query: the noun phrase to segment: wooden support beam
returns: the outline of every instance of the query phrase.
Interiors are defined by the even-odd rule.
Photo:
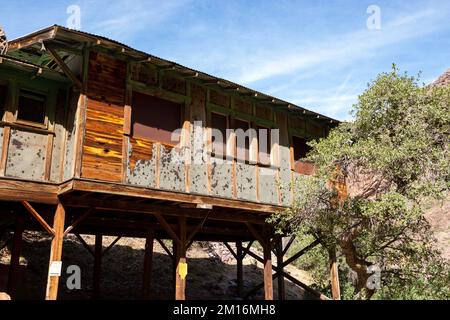
[[[50,272],[54,265],[61,264],[62,250],[64,234],[65,213],[65,209],[60,202],[57,206],[54,218],[53,224],[54,236],[51,243],[51,247],[49,263],[49,269],[46,292],[46,300],[56,300],[58,293],[59,275],[51,275]]]
[[[285,246],[283,250],[283,256],[286,255],[287,251],[288,251],[292,244],[295,239],[295,235],[291,236],[288,242]]]
[[[102,256],[106,254],[111,248],[113,248],[116,243],[122,238],[121,236],[117,236],[115,240],[105,249],[102,252]]]
[[[54,236],[55,236],[55,230],[51,227],[48,224],[27,201],[22,201],[23,206],[24,206],[31,215],[43,226],[46,231]],[[58,204],[58,208],[60,205],[61,204]]]
[[[270,247],[264,238],[261,234],[255,227],[255,226],[250,223],[246,223],[247,226],[253,237],[259,242],[260,242],[261,246],[264,247],[268,246],[270,250]]]
[[[282,274],[285,278],[304,289],[306,291],[307,291],[313,295],[323,300],[329,300],[329,298],[312,288],[303,283],[295,278],[284,271],[283,270]],[[264,264],[265,260],[249,250],[247,253],[248,254],[256,260],[261,263]],[[279,276],[280,275],[276,272],[274,276],[272,277],[274,280],[275,276]],[[272,265],[272,269],[274,270],[278,269],[276,267]]]
[[[265,246],[263,247],[264,255],[264,286],[265,300],[273,300],[273,287],[272,270],[271,249],[270,241],[267,241]]]
[[[76,233],[75,234],[75,235],[88,252],[91,253],[92,256],[95,256],[94,251],[92,249],[85,241],[81,236],[80,234]]]
[[[46,154],[45,159],[44,178],[45,181],[49,181],[50,179],[51,172],[52,156],[54,139],[54,135],[50,132],[47,136]]]
[[[278,288],[277,286],[278,292],[278,300],[285,300],[285,286],[283,274],[283,256],[284,258],[283,251],[283,247],[282,238],[280,238],[278,242],[276,244],[277,267],[277,271],[279,275],[278,278]]]
[[[155,216],[163,228],[172,238],[178,245],[181,245],[181,239],[177,236],[175,232],[172,228],[167,222],[161,214],[157,213],[156,212]]]
[[[153,251],[154,239],[154,232],[151,228],[148,233],[146,240],[144,254],[144,262],[143,285],[143,298],[147,300],[151,299],[151,292],[152,270]]]
[[[237,270],[237,291],[238,297],[242,297],[243,287],[243,259],[244,255],[243,252],[242,241],[238,241],[237,243],[236,241],[236,250]]]
[[[284,207],[233,199],[224,199],[215,197],[181,193],[176,193],[167,191],[130,186],[120,185],[113,183],[75,179],[73,182],[73,190],[115,194],[119,195],[136,197],[161,200],[200,204],[205,204],[222,207],[232,208],[242,210],[247,210],[260,213],[266,213],[266,215],[262,215],[262,225],[267,215],[284,209]],[[204,213],[196,216],[204,218]],[[214,214],[211,218],[216,216]]]
[[[249,241],[248,245],[247,246],[243,252],[242,259],[244,259],[247,254],[247,252],[249,252],[252,245],[253,245],[254,241]]]
[[[167,254],[169,257],[173,259],[173,255],[172,253],[167,247],[161,239],[157,238],[156,240]]]
[[[177,247],[177,251],[176,258],[177,263],[175,279],[175,300],[185,300],[186,281],[187,271],[186,248],[186,216],[179,216],[179,231],[180,239],[179,237],[180,242]]]
[[[82,88],[82,84],[80,80],[76,77],[72,71],[66,64],[59,55],[56,51],[51,45],[46,43],[45,45],[47,50],[58,65],[63,71],[66,76],[72,81],[77,88],[81,90]]]
[[[336,249],[334,248],[329,250],[330,266],[330,270],[331,286],[332,296],[333,300],[339,300],[341,299],[340,288],[338,272],[338,267],[336,253]]]
[[[12,299],[14,299],[16,295],[16,291],[18,279],[18,275],[20,264],[20,256],[22,244],[22,237],[24,229],[24,225],[25,219],[20,213],[17,217],[16,222],[14,233],[13,240],[11,255],[8,278],[7,288],[7,292]]]
[[[202,229],[204,224],[208,218],[208,217],[212,211],[213,210],[208,210],[207,214],[206,215],[202,220],[200,224],[199,223],[193,231],[192,231],[187,239],[187,243],[190,243],[194,238],[197,233]]]
[[[7,159],[9,146],[11,127],[6,125],[3,129],[2,150],[1,148],[2,151],[0,155],[0,176],[4,176],[5,174]]]
[[[92,298],[95,299],[99,299],[100,295],[101,273],[102,265],[101,267],[102,261],[102,239],[103,239],[102,235],[96,233],[95,238],[94,263],[93,282],[93,294]]]
[[[83,221],[89,216],[93,213],[94,210],[92,209],[88,209],[86,212],[68,227],[66,229],[64,232],[64,236],[65,236],[69,233],[78,225]]]
[[[287,266],[288,265],[299,258],[299,257],[303,255],[308,251],[320,244],[320,241],[316,239],[316,240],[298,252],[288,259],[283,263],[283,267]]]
[[[225,246],[226,246],[229,251],[237,261],[238,257],[236,253],[231,247],[228,243],[229,242],[223,242]]]
[[[255,294],[261,289],[264,287],[264,281],[254,287],[248,292],[245,294],[244,299],[245,299]],[[274,280],[279,277],[278,273],[274,273],[272,276],[272,279]]]

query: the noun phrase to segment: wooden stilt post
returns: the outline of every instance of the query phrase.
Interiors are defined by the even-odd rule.
[[[336,249],[334,248],[329,251],[330,263],[330,274],[331,282],[332,296],[333,300],[339,300],[341,299],[340,294],[340,287],[338,273],[338,268],[336,254]]]
[[[177,257],[178,247],[177,242],[176,240],[172,240],[172,273],[173,293],[173,297],[176,298],[176,282],[177,264]]]
[[[175,296],[176,300],[185,300],[186,279],[187,273],[186,248],[186,218],[184,215],[179,217],[179,235],[180,243],[177,248],[177,253],[176,257],[177,265],[175,278],[176,282],[175,288],[176,294]]]
[[[273,300],[273,285],[272,270],[271,251],[271,247],[270,240],[265,243],[263,250],[264,250],[264,286],[265,300]]]
[[[144,258],[144,263],[143,286],[143,298],[147,300],[151,298],[151,292],[152,270],[153,251],[154,239],[154,230],[150,229],[147,235],[145,247]]]
[[[93,299],[99,299],[100,297],[100,291],[101,273],[102,265],[101,267],[102,259],[102,235],[96,233],[95,238],[94,260],[93,286]]]
[[[57,300],[59,279],[60,275],[56,275],[61,272],[52,273],[51,275],[50,271],[59,271],[60,266],[61,262],[63,241],[64,235],[65,214],[65,210],[62,204],[58,203],[54,217],[53,224],[54,236],[52,240],[50,254],[49,269],[46,292],[46,300]]]
[[[285,286],[283,272],[283,256],[284,258],[283,251],[283,245],[282,238],[280,238],[276,245],[277,260],[277,264],[278,280],[277,278],[278,284],[278,300],[285,300]]]
[[[243,252],[242,241],[238,241],[237,243],[236,241],[236,249],[237,269],[237,293],[240,298],[242,296],[243,288]]]
[[[7,292],[11,298],[11,299],[15,299],[18,278],[18,274],[20,263],[20,255],[22,244],[22,237],[24,229],[24,223],[25,219],[20,213],[17,217],[15,227],[12,247],[10,264],[9,271],[7,288]]]

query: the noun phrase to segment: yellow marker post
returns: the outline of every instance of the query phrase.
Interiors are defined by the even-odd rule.
[[[178,272],[181,279],[184,280],[186,278],[188,271],[188,267],[187,263],[183,262],[180,262]]]

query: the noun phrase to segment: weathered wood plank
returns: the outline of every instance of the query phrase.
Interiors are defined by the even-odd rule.
[[[46,296],[46,300],[56,300],[58,295],[59,276],[50,276],[50,268],[53,262],[61,261],[62,253],[63,240],[64,236],[65,210],[62,204],[58,203],[54,217],[53,228],[56,231],[52,240],[49,264],[49,271],[47,283]]]
[[[216,206],[255,211],[260,212],[273,213],[283,209],[283,207],[262,204],[238,200],[217,198],[209,196],[205,196],[157,190],[146,188],[129,186],[118,184],[84,180],[76,179],[73,184],[73,190],[108,193],[120,195],[139,197],[153,199],[158,199],[170,201],[175,201],[199,204],[208,204]]]

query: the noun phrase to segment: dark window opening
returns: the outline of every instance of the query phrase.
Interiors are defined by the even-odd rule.
[[[306,157],[307,153],[311,150],[311,146],[307,145],[307,140],[302,138],[296,137],[294,135],[293,139],[294,159],[296,161],[300,160]]]
[[[246,135],[245,136],[244,140],[244,144],[242,143],[242,139],[243,138],[239,139],[237,134],[236,132],[236,155],[237,160],[242,161],[246,163],[249,163],[250,157],[249,158],[250,152],[249,154],[250,144],[250,139],[248,135]],[[250,123],[246,121],[235,119],[234,124],[235,133],[237,128],[238,129],[242,129],[245,135],[250,126]],[[242,155],[244,155],[244,159],[242,159]]]
[[[46,96],[41,94],[36,93],[26,90],[20,90],[18,102],[18,110],[17,119],[25,121],[34,123],[45,124],[45,108]]]
[[[309,142],[305,139],[293,136],[292,138],[293,142],[294,170],[299,173],[311,175],[314,171],[314,167],[312,163],[307,162],[303,161],[307,154],[312,148],[306,143]]]
[[[2,119],[4,112],[6,108],[6,103],[7,99],[8,89],[7,85],[1,84],[0,85],[0,120]]]
[[[262,165],[271,165],[270,160],[271,146],[272,148],[271,141],[271,129],[266,127],[261,126],[257,126],[258,142],[258,155],[259,163]]]
[[[133,92],[132,99],[132,136],[135,138],[141,138],[159,142],[172,146],[178,144],[180,140],[180,135],[173,135],[174,131],[181,128],[182,124],[182,113],[184,109],[182,104],[176,103],[156,97],[136,92]]]
[[[227,136],[226,132],[228,128],[228,117],[224,115],[215,113],[211,113],[211,128],[217,130],[221,133],[222,137],[219,137],[213,134],[212,135],[212,151],[215,156],[222,156],[226,155]]]

